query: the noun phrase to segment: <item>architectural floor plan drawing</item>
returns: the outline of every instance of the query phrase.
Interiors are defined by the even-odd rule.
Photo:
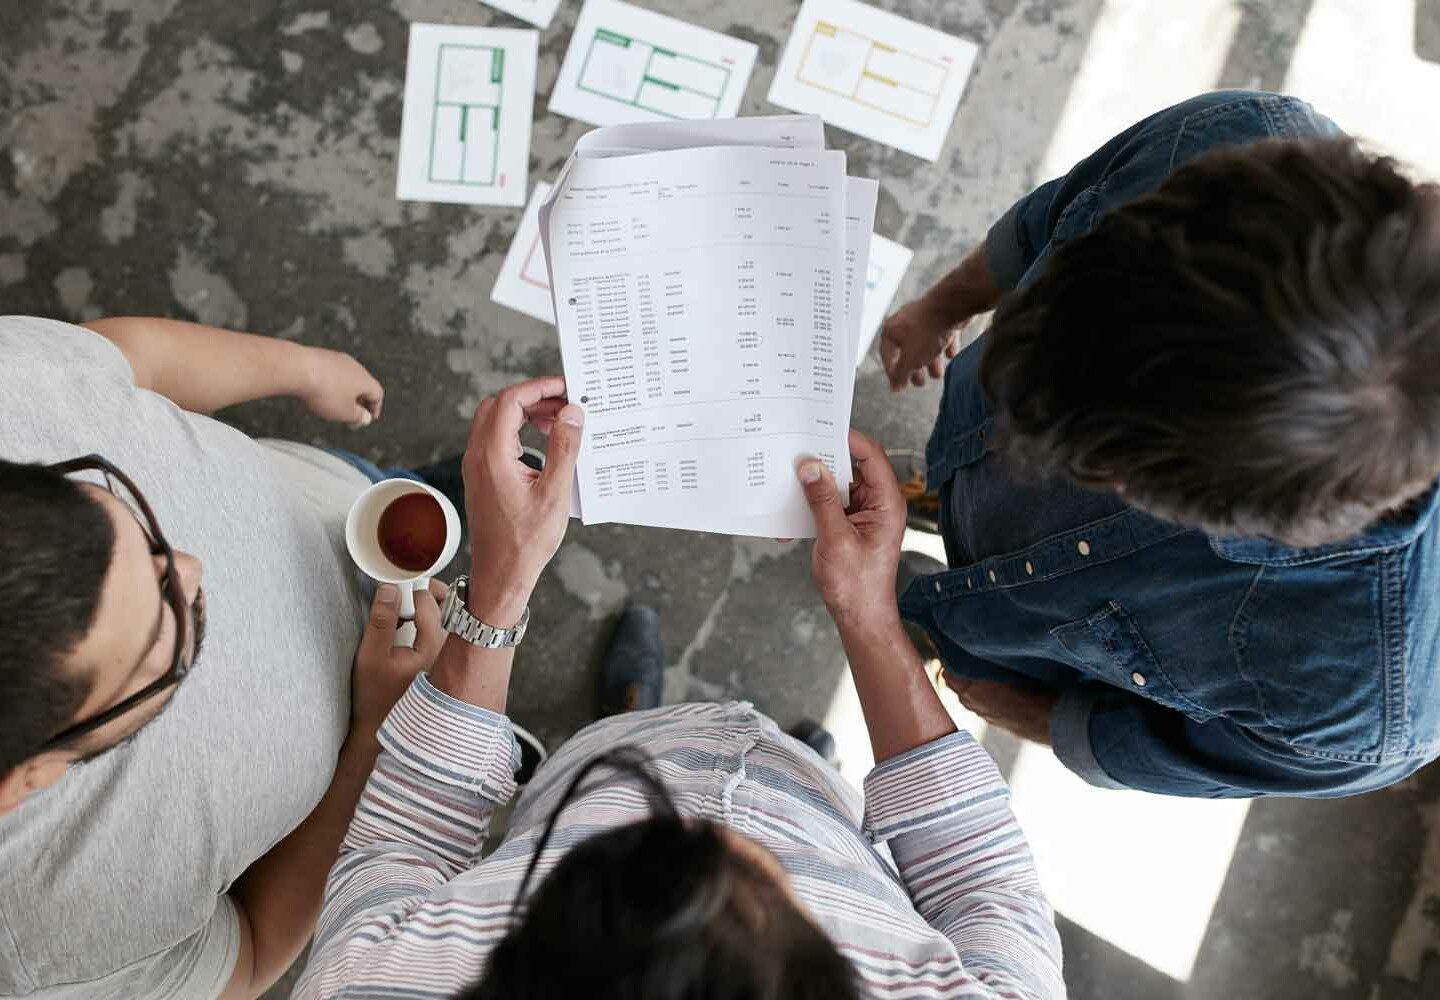
[[[821,88],[922,128],[928,128],[934,119],[938,102],[949,70],[943,63],[898,50],[863,34],[823,20],[817,21],[808,40],[797,73],[800,82]]]
[[[500,142],[500,112],[504,87],[504,49],[487,46],[441,44],[439,48],[435,98],[431,126],[428,180],[490,186],[496,182]]]
[[[793,110],[820,114],[826,122],[933,161],[939,156],[978,50],[977,45],[853,0],[804,0],[768,96],[770,101]]]
[[[548,271],[538,225],[538,211],[552,189],[549,183],[537,182],[502,266],[491,296],[491,300],[553,325],[555,321]]]
[[[549,110],[598,125],[664,120],[729,118],[736,114],[758,52],[755,45],[615,0],[586,0],[550,100]]]
[[[411,27],[396,195],[401,199],[503,205],[522,205],[526,188],[538,33],[533,31],[416,24]]]
[[[728,67],[691,56],[658,48],[650,43],[605,29],[598,29],[590,41],[577,83],[580,89],[673,118],[715,118],[733,71]]]

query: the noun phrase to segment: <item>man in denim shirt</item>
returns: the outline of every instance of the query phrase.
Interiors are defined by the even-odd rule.
[[[900,608],[928,632],[961,699],[1000,726],[1051,745],[1062,762],[1094,785],[1199,797],[1351,795],[1397,782],[1440,753],[1440,534],[1435,515],[1440,456],[1440,189],[1407,181],[1389,161],[1366,155],[1305,103],[1281,95],[1232,91],[1203,95],[1145,119],[1015,205],[950,276],[887,321],[879,349],[894,388],[939,376],[966,319],[999,305],[990,329],[949,364],[942,407],[926,454],[951,569],[910,581]]]

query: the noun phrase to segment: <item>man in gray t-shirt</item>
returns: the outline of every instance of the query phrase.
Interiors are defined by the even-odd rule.
[[[396,606],[377,598],[365,650],[356,656],[366,610],[342,540],[345,510],[368,480],[348,463],[313,448],[256,441],[200,413],[261,396],[294,395],[326,418],[362,424],[380,413],[380,384],[349,356],[290,343],[160,320],[101,320],[88,329],[41,319],[0,316],[0,534],[0,596],[6,603],[0,643],[0,996],[166,998],[254,997],[284,970],[309,935],[323,882],[374,754],[365,726],[378,723],[427,654],[389,648]],[[93,463],[43,472],[9,463],[55,463],[95,454],[120,474]],[[417,601],[422,637],[435,602]],[[43,557],[50,550],[66,553],[66,566]]]

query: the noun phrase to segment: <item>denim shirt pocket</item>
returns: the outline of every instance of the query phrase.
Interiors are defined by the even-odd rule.
[[[1133,619],[1118,602],[1111,600],[1087,617],[1051,628],[1050,633],[1064,648],[1072,662],[1092,678],[1182,712],[1200,723],[1217,717],[1188,699],[1171,681]]]

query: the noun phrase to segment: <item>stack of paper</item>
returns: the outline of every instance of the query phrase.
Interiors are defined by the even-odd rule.
[[[799,460],[814,455],[827,462],[844,491],[851,480],[847,441],[856,356],[862,334],[861,311],[878,187],[873,180],[846,178],[844,153],[824,150],[823,126],[816,116],[784,116],[723,121],[632,124],[600,129],[583,136],[539,212],[539,228],[548,268],[570,400],[586,408],[585,435],[579,465],[576,514],[587,523],[612,521],[746,535],[810,537],[815,526],[793,471]]]

